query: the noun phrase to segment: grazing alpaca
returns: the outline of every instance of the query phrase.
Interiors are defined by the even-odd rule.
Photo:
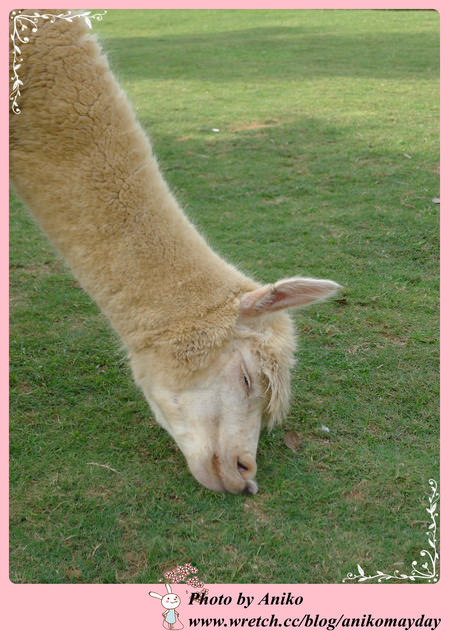
[[[261,287],[216,255],[187,219],[164,182],[149,143],[110,70],[107,61],[83,19],[42,22],[24,47],[20,75],[22,83],[19,114],[11,114],[10,163],[13,185],[85,289],[97,303],[125,344],[136,383],[141,387],[158,421],[176,441],[198,481],[212,490],[255,493],[256,456],[260,427],[264,419],[271,425],[281,420],[287,411],[294,338],[292,323],[284,308],[299,307],[328,297],[339,287],[332,281],[294,278]]]

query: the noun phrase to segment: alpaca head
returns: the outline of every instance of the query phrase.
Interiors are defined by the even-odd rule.
[[[332,281],[295,278],[258,288],[242,296],[233,332],[226,344],[216,351],[207,365],[180,381],[155,366],[149,353],[133,357],[133,367],[136,379],[142,388],[158,421],[174,439],[183,453],[194,477],[207,488],[217,491],[256,493],[256,457],[260,430],[264,420],[270,427],[281,421],[287,411],[290,392],[290,370],[293,360],[294,336],[291,318],[282,310],[292,307],[300,307],[327,298],[340,287]]]

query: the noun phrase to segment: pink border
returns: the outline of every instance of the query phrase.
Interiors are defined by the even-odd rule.
[[[2,510],[0,534],[0,583],[4,636],[19,640],[31,638],[50,640],[89,638],[106,638],[110,640],[163,637],[160,601],[147,597],[150,588],[163,594],[163,585],[12,585],[8,577],[8,399],[7,395],[8,363],[7,317],[8,191],[7,164],[9,97],[4,94],[0,133],[4,170],[1,174],[2,193],[5,200],[4,214],[1,218],[0,287],[4,303],[1,368],[2,452],[0,495]],[[446,555],[443,550],[440,571],[442,577],[437,584],[396,585],[382,584],[300,585],[211,585],[209,595],[231,595],[234,602],[240,592],[255,596],[255,603],[266,593],[281,595],[285,592],[304,597],[304,604],[299,607],[268,607],[253,605],[246,611],[234,605],[187,606],[187,595],[179,610],[181,622],[192,616],[205,617],[270,617],[273,612],[280,618],[319,614],[323,617],[361,616],[365,613],[380,617],[418,617],[424,613],[426,617],[442,618],[442,622],[432,634],[432,638],[448,634],[446,610],[442,595],[447,592]],[[432,8],[440,11],[442,35],[447,36],[447,4],[442,0],[396,1],[388,3],[375,0],[370,2],[352,1],[291,2],[209,1],[192,1],[146,2],[135,0],[130,5],[116,0],[96,3],[95,9],[130,8],[188,8],[306,8],[315,9]],[[280,634],[313,632],[315,636],[328,633],[325,628],[279,629],[256,627],[244,629],[188,629],[186,624],[182,637],[208,638],[212,633],[240,635],[258,632],[268,637],[276,637]],[[339,635],[392,637],[402,631],[398,629],[340,629],[332,632]],[[9,11],[18,7],[3,4],[1,10],[4,50],[2,56],[5,66],[8,59],[6,30]],[[447,92],[448,81],[446,68],[442,65],[442,113],[448,113]],[[442,323],[447,316],[446,309],[447,292],[446,278],[442,277]],[[86,8],[84,3],[57,2],[47,8]],[[447,516],[441,507],[440,538],[446,542]],[[447,474],[443,465],[439,488],[442,502],[446,494]],[[441,61],[447,60],[447,40],[441,37]],[[448,259],[442,251],[442,274],[447,276],[449,270]],[[447,222],[442,214],[441,219],[442,241],[447,238]],[[442,124],[442,141],[447,143],[447,128],[444,118]],[[442,358],[442,382],[446,382],[446,358]],[[447,353],[447,337],[442,333],[442,355]],[[447,404],[443,402],[441,424],[445,424]],[[442,428],[442,449],[447,449],[447,436]],[[414,637],[426,629],[412,629],[407,633]],[[41,8],[41,3],[29,2],[27,8]],[[447,184],[442,179],[442,192]]]

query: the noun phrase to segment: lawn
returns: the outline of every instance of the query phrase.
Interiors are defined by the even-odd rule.
[[[10,478],[10,579],[17,583],[112,582],[156,583],[167,570],[190,561],[206,583],[339,583],[360,564],[366,575],[398,571],[411,581],[412,562],[423,562],[419,552],[428,548],[430,479],[439,479],[439,205],[433,201],[439,197],[439,15],[431,11],[161,11],[111,10],[95,25],[114,70],[150,136],[163,173],[187,213],[216,250],[255,278],[266,282],[297,274],[333,279],[346,287],[338,299],[294,314],[299,340],[291,411],[283,426],[261,436],[258,459],[259,494],[250,497],[209,493],[192,479],[176,446],[155,421],[132,379],[117,337],[12,193],[11,199]]]

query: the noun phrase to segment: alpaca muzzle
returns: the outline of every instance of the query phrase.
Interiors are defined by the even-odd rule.
[[[243,493],[253,495],[257,493],[258,487],[255,478],[257,467],[254,457],[249,454],[244,454],[240,457],[232,456],[219,456],[214,454],[211,459],[202,464],[197,461],[189,464],[190,471],[200,484],[213,491],[220,492],[227,492],[233,494],[239,494]]]

